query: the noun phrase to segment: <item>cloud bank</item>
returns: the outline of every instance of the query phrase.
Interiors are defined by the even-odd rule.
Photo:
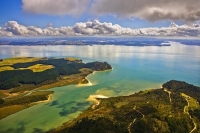
[[[87,7],[89,0],[22,0],[23,4],[23,10],[32,13],[39,14],[56,15],[79,15],[83,13],[87,8]]]
[[[109,14],[118,15],[122,17],[137,17],[151,21],[166,20],[176,20],[193,21],[200,20],[200,1],[198,0],[96,0],[96,1],[91,7],[93,11],[97,14]]]
[[[174,23],[171,23],[170,27],[155,28],[157,27],[147,28],[134,29],[121,27],[120,25],[116,24],[109,23],[103,22],[104,23],[97,21],[99,20],[95,20],[93,21],[84,22],[76,23],[74,26],[68,27],[55,28],[51,27],[44,28],[40,28],[33,26],[26,26],[18,24],[16,21],[10,21],[6,23],[3,27],[0,27],[0,36],[52,36],[82,36],[80,35],[91,36],[97,35],[104,36],[155,36],[191,36],[200,37],[200,24],[184,25],[179,26]]]
[[[170,20],[175,20],[192,21],[192,22],[200,20],[200,0],[55,0],[22,0],[23,2],[23,10],[32,13],[40,14],[55,15],[80,15],[86,12],[91,13],[95,15],[106,15],[108,14],[115,15],[119,16],[123,18],[139,18],[144,19],[149,21]]]

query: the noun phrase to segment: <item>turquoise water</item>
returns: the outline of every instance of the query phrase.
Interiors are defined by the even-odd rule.
[[[102,72],[95,72],[88,77],[93,86],[80,86],[74,85],[52,88],[55,92],[51,101],[46,103],[42,103],[19,112],[1,120],[0,121],[0,132],[13,133],[19,133],[43,132],[61,125],[64,122],[71,120],[76,117],[84,110],[90,106],[91,102],[87,100],[90,95],[103,95],[109,97],[123,95],[128,95],[146,89],[158,88],[165,82],[172,79],[181,80],[200,86],[200,46],[189,46],[176,43],[172,43],[172,46],[168,47],[158,47],[154,46],[146,47],[120,46],[110,46],[112,45],[100,46],[95,45],[93,46],[5,46],[0,46],[0,58],[14,57],[16,56],[53,57],[61,57],[72,56],[81,58],[84,62],[95,61],[106,61],[112,65],[114,69],[110,71]]]

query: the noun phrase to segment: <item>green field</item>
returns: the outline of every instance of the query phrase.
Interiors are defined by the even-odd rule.
[[[2,61],[0,61],[0,72],[9,70],[13,70],[15,69],[11,66],[14,64],[19,63],[24,63],[36,61],[40,60],[41,58],[26,57],[21,57],[19,58],[12,58],[2,59]]]
[[[19,70],[28,70],[26,69],[31,70],[34,72],[40,72],[50,69],[55,68],[53,67],[55,66],[51,65],[38,64],[31,66],[30,66],[27,68],[19,68]]]
[[[17,63],[24,63],[37,61],[43,59],[43,58],[28,57],[16,57],[14,58],[10,58],[2,59],[2,61],[0,61],[0,66],[10,66]]]

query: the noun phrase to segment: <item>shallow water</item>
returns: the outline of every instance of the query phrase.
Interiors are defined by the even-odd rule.
[[[172,79],[181,80],[200,86],[200,46],[189,46],[176,43],[172,43],[172,46],[168,47],[159,47],[153,46],[145,47],[123,46],[113,46],[109,45],[103,46],[96,45],[92,46],[18,46],[0,46],[0,58],[17,57],[21,56],[38,57],[61,57],[72,56],[81,58],[84,62],[95,61],[106,61],[112,65],[114,69],[112,71],[100,72],[96,72],[87,77],[93,85],[91,86],[80,86],[74,85],[52,88],[55,92],[51,101],[47,103],[42,103],[29,108],[12,115],[4,119],[0,120],[0,132],[13,133],[23,132],[27,133],[36,132],[43,132],[61,125],[62,123],[77,117],[80,113],[91,105],[91,102],[86,99],[91,95],[103,95],[109,97],[123,95],[128,95],[141,90],[156,88],[159,88],[163,83]]]

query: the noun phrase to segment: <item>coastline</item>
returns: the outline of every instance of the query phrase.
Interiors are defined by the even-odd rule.
[[[97,72],[103,72],[112,71],[113,70],[113,66],[112,69],[105,70],[101,71],[93,71],[93,72],[88,74],[85,78],[85,81],[86,79],[87,83],[81,83],[77,84],[78,87],[89,86],[95,85],[88,79],[89,76],[96,73]]]
[[[46,96],[48,97],[47,98],[46,100],[36,101],[38,102],[33,102],[27,105],[13,105],[2,107],[0,109],[0,114],[1,114],[0,116],[0,120],[5,118],[11,115],[23,110],[38,104],[41,103],[50,102],[52,99],[52,95],[54,94],[50,94]],[[5,111],[9,111],[7,112],[6,113],[6,114],[3,112]]]
[[[43,85],[32,90],[23,92],[24,93],[16,92],[18,93],[14,93],[14,95],[10,94],[10,95],[4,98],[4,99],[18,97],[19,95],[24,96],[33,91],[36,92],[41,90],[45,90],[45,91],[52,88],[57,87],[72,85],[78,84],[80,82],[84,79],[86,79],[84,78],[86,77],[75,80],[71,81],[67,80],[63,80],[65,79],[49,84]],[[18,110],[14,110],[14,108],[12,112],[7,114],[7,115],[2,117],[2,119],[0,116],[0,120],[9,116],[23,110],[38,104],[48,102],[52,100],[52,98],[53,94],[50,94],[46,97],[48,97],[47,100],[37,101],[38,102],[33,102],[27,105],[18,105],[21,106]],[[12,105],[10,106],[1,107],[0,109],[0,113],[1,113],[1,109],[4,110],[4,108],[11,108],[17,106],[15,105]]]
[[[10,94],[9,96],[5,97],[5,99],[8,98],[18,97],[25,96],[30,93],[34,91],[35,92],[37,92],[41,90],[47,90],[56,87],[66,86],[71,85],[76,85],[81,87],[82,86],[92,86],[93,84],[89,81],[88,77],[90,74],[94,74],[96,72],[103,72],[112,70],[112,69],[101,71],[96,71],[91,69],[87,69],[86,67],[86,69],[79,71],[82,73],[69,75],[65,80],[64,78],[56,82],[48,84],[43,85],[35,88],[29,91],[19,92],[14,93],[14,95]],[[20,104],[21,108],[15,111],[15,109],[12,113],[8,114],[2,118],[0,118],[0,120],[12,114],[14,114],[20,111],[28,108],[35,105],[42,103],[51,101],[52,99],[53,94],[49,94],[47,100],[37,101],[38,102],[33,102],[27,105],[21,105]],[[13,106],[9,106],[11,108],[15,106],[16,105],[11,105]],[[87,81],[87,83],[83,83],[86,81]],[[8,106],[4,106],[7,107],[9,107]],[[0,110],[1,112],[1,107]],[[3,106],[2,108],[4,108]]]
[[[98,99],[110,98],[109,97],[102,95],[97,94],[99,95],[92,94],[94,95],[90,95],[87,99],[89,101],[93,102],[91,106],[94,110],[100,103],[102,101]],[[84,84],[79,84],[77,85],[78,87],[91,86],[95,84],[92,84],[88,78],[89,76],[97,72],[104,72],[111,71],[115,68],[112,67],[112,69],[110,69],[102,71],[94,71],[86,76],[85,79],[86,79],[88,83]]]
[[[83,83],[77,84],[78,87],[91,86],[93,85],[87,77],[84,79],[89,83]]]
[[[110,98],[103,95],[90,95],[87,99],[88,101],[92,101],[93,103],[91,107],[93,109],[94,109],[100,104],[101,100],[98,99],[101,99]]]
[[[48,97],[47,100],[45,100],[34,102],[29,105],[33,105],[31,104],[35,105],[41,103],[48,102],[52,100],[52,98],[53,94],[50,94],[46,97]]]
[[[60,126],[47,132],[49,133],[74,132],[87,131],[84,129],[94,129],[92,130],[99,129],[97,125],[102,124],[102,120],[111,126],[105,125],[104,124],[105,129],[108,126],[108,128],[104,131],[120,131],[116,127],[116,123],[124,130],[133,131],[131,130],[140,129],[141,132],[143,128],[148,129],[148,123],[142,123],[146,125],[143,127],[138,126],[133,122],[139,122],[145,120],[152,123],[152,118],[157,122],[167,124],[168,128],[164,131],[171,131],[171,126],[174,125],[174,121],[178,122],[185,121],[189,124],[184,129],[186,132],[189,128],[191,133],[192,132],[200,129],[198,126],[200,121],[197,121],[197,116],[199,115],[193,113],[193,110],[200,110],[199,102],[195,101],[199,99],[199,92],[200,87],[192,85],[182,81],[172,80],[164,84],[163,84],[161,88],[156,88],[154,89],[141,91],[128,96],[106,97],[102,95],[90,95],[87,100],[94,102],[89,108],[84,111],[76,118],[70,121],[64,123]],[[163,131],[163,124],[160,125],[155,125],[160,127],[159,133]],[[177,126],[178,131],[182,131],[182,127]],[[180,92],[184,92],[185,96],[180,96]],[[155,126],[150,123],[151,127],[155,127]],[[173,94],[171,98],[169,92]],[[133,117],[129,117],[131,113]],[[134,129],[132,126],[129,125],[134,125]],[[167,121],[172,119],[173,121]],[[191,119],[193,123],[191,125]],[[92,123],[94,125],[89,125]],[[172,104],[172,102],[176,102]]]

